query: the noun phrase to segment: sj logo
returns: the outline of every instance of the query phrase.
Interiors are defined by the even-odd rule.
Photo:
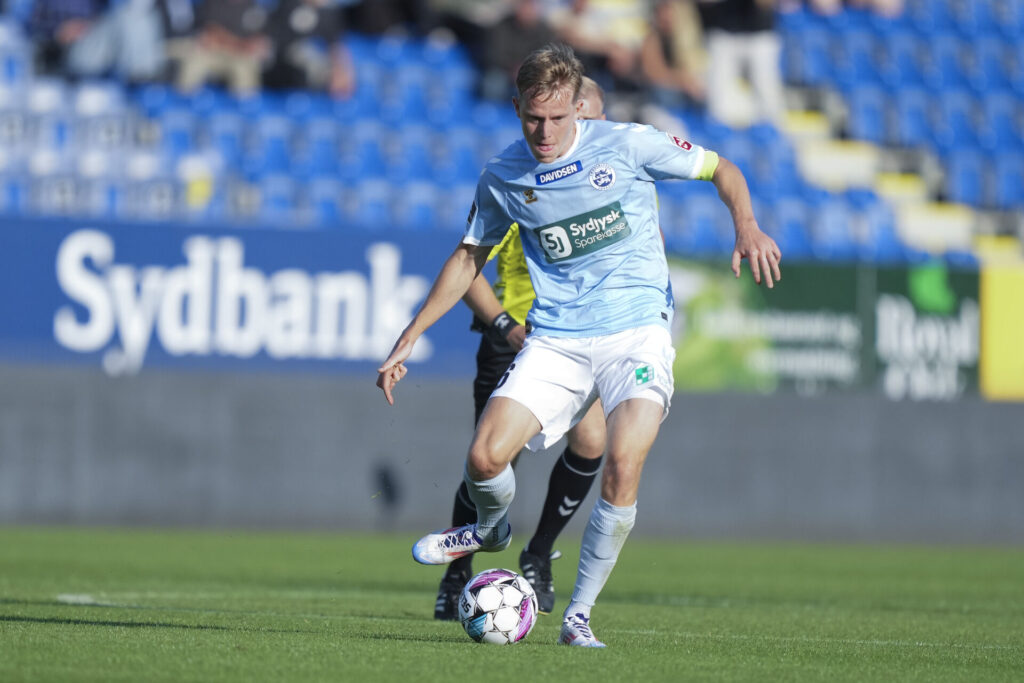
[[[642,385],[651,382],[654,378],[654,369],[650,366],[643,366],[635,369],[635,381],[636,385]]]

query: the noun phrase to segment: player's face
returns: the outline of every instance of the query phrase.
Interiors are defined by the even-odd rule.
[[[516,111],[520,119],[525,140],[536,159],[542,163],[550,163],[566,152],[572,144],[575,134],[576,108],[572,91],[567,89],[563,89],[546,98],[532,98],[526,101],[514,100]]]

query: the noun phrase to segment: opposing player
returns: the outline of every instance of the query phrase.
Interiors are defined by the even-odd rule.
[[[479,420],[490,394],[524,343],[526,335],[525,319],[535,297],[519,235],[519,226],[514,224],[489,257],[496,259],[497,278],[492,289],[482,275],[478,276],[463,299],[474,313],[474,329],[482,333],[476,358],[477,372],[474,382],[475,421]],[[536,531],[519,556],[520,569],[535,590],[540,614],[548,614],[553,610],[555,595],[551,566],[554,541],[572,518],[589,491],[600,467],[605,445],[604,417],[598,399],[579,423],[567,432],[567,446],[552,468],[547,492]],[[458,600],[465,584],[472,575],[472,554],[455,559],[448,567],[439,585],[434,614],[436,620],[454,620],[458,618]],[[576,116],[581,119],[605,119],[603,93],[596,82],[584,75],[576,106]],[[456,492],[452,515],[453,528],[476,522],[476,510],[464,481]]]
[[[534,450],[550,445],[576,423],[600,396],[607,425],[607,445],[600,492],[584,533],[575,588],[563,616],[560,644],[604,648],[590,628],[591,610],[635,521],[637,493],[643,464],[670,405],[674,353],[669,332],[673,311],[667,264],[658,227],[654,181],[671,178],[711,180],[732,216],[737,237],[730,265],[738,278],[743,257],[748,259],[755,282],[772,287],[779,278],[780,249],[757,225],[745,179],[736,166],[712,152],[646,126],[576,120],[574,108],[582,77],[580,62],[568,47],[555,44],[530,53],[517,74],[515,107],[525,136],[489,162],[481,175],[463,241],[448,258],[425,300],[379,369],[378,385],[393,405],[392,388],[408,373],[405,364],[418,338],[465,294],[511,223],[517,222],[537,298],[527,318],[532,332],[488,401],[469,448],[464,477],[469,495],[477,509],[477,523],[424,535],[413,547],[413,558],[424,564],[446,564],[471,552],[503,550],[512,541],[508,511],[516,490],[511,461],[524,445]]]

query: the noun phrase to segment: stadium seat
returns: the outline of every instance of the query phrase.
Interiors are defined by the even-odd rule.
[[[290,168],[294,130],[290,119],[283,114],[269,113],[256,118],[249,127],[243,151],[243,171],[249,178],[286,173]]]
[[[195,114],[188,108],[180,106],[177,106],[160,111],[158,119],[161,149],[173,159],[180,157],[194,149],[197,143],[196,136],[198,124]]]
[[[983,94],[1009,88],[1011,81],[1012,70],[1010,53],[1002,39],[998,37],[984,37],[976,40],[972,45],[973,63],[969,72],[970,82],[976,92]]]
[[[1024,101],[1007,93],[996,93],[985,96],[981,103],[982,115],[984,123],[980,128],[980,141],[983,148],[991,153],[1015,150],[1024,154]]]
[[[895,94],[894,113],[894,126],[890,134],[890,142],[907,147],[915,147],[927,145],[932,140],[932,129],[931,116],[934,104],[926,91],[919,88],[909,88],[899,91]]]
[[[979,119],[975,100],[972,94],[966,91],[954,91],[943,93],[938,99],[939,106],[936,115],[934,130],[935,141],[939,149],[945,149],[966,146],[975,148],[978,144],[978,135]]]
[[[884,143],[888,139],[887,110],[888,98],[880,87],[869,85],[860,85],[851,90],[848,96],[848,134],[854,139],[867,141],[879,144]]]
[[[882,52],[880,72],[883,80],[890,88],[911,88],[920,86],[924,83],[925,53],[926,44],[916,33],[909,31],[903,31],[890,34]]]
[[[879,47],[876,37],[870,30],[846,31],[839,43],[839,55],[836,61],[835,72],[835,81],[844,92],[854,86],[880,82],[881,78],[878,59]]]
[[[218,111],[211,114],[205,122],[204,138],[206,147],[220,156],[228,167],[237,168],[241,163],[245,144],[244,137],[244,120],[240,113],[232,111]]]
[[[817,206],[813,214],[813,219],[810,223],[810,230],[813,253],[819,258],[828,261],[856,261],[860,251],[853,233],[854,216],[845,200],[837,196],[830,196]]]
[[[976,206],[980,206],[985,203],[985,190],[986,186],[985,175],[987,163],[979,152],[970,148],[957,148],[950,153],[946,163],[946,194],[951,201]]]
[[[308,189],[307,198],[314,225],[324,228],[337,228],[343,226],[345,217],[343,203],[344,189],[342,184],[336,177],[330,176],[312,177],[308,182]]]
[[[291,170],[294,175],[301,177],[336,175],[339,169],[341,151],[339,139],[339,128],[334,119],[328,116],[319,116],[306,121],[297,133],[297,138],[292,156]]]
[[[968,63],[967,58],[968,50],[963,40],[955,34],[942,34],[932,37],[929,41],[929,48],[925,62],[924,77],[928,86],[935,91],[965,87],[968,82]]]
[[[438,228],[438,222],[436,206],[439,201],[445,201],[443,189],[435,184],[421,180],[413,180],[412,182],[392,185],[392,195],[393,219],[396,225],[406,230],[434,230]]]
[[[1010,153],[997,156],[993,165],[995,202],[996,206],[1005,209],[1024,209],[1024,156],[1018,153]]]

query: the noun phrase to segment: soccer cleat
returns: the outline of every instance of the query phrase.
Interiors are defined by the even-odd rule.
[[[569,615],[564,618],[559,638],[558,644],[581,647],[602,648],[607,647],[604,643],[596,639],[589,627],[589,618],[578,613]]]
[[[509,525],[504,537],[493,543],[486,543],[476,534],[476,523],[463,526],[434,532],[421,538],[412,548],[413,559],[422,564],[435,565],[448,564],[457,559],[476,552],[495,552],[503,550],[511,543],[511,530]]]
[[[522,574],[528,581],[534,590],[537,601],[539,614],[550,614],[554,606],[555,596],[551,567],[551,561],[560,557],[562,553],[555,551],[549,556],[543,556],[530,553],[524,548],[519,557],[519,564]]]
[[[434,619],[444,621],[459,621],[458,602],[464,587],[469,580],[470,572],[453,572],[449,570],[441,580],[435,605]]]

